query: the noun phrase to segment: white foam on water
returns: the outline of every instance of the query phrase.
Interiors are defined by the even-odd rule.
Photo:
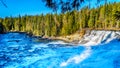
[[[91,52],[91,47],[86,47],[86,50],[84,51],[79,55],[73,56],[75,57],[69,58],[66,62],[62,62],[60,65],[60,67],[64,67],[68,65],[69,65],[69,63],[75,62],[73,63],[77,64],[81,62],[86,59],[86,58],[90,56]]]
[[[79,42],[81,44],[81,43],[86,41],[86,43],[84,43],[81,45],[87,47],[86,48],[86,50],[85,50],[79,55],[73,56],[75,57],[69,58],[66,62],[62,62],[60,65],[61,67],[65,67],[65,66],[69,65],[69,64],[74,62],[76,64],[80,63],[88,57],[90,56],[92,49],[91,51],[91,46],[95,46],[99,44],[102,44],[103,41],[105,44],[108,43],[114,39],[117,38],[116,33],[113,31],[91,31],[90,33],[86,33],[84,36]]]
[[[86,33],[83,38],[79,41],[79,43],[85,46],[95,46],[99,44],[101,44],[102,41],[104,41],[104,43],[108,43],[112,40],[116,38],[116,34],[116,33],[119,34],[120,33],[115,32],[117,33],[114,32],[115,31],[92,31],[87,33]],[[82,42],[83,42],[86,41],[88,42],[82,44]],[[109,38],[109,36],[110,36],[110,37]]]
[[[68,44],[62,41],[54,41],[52,42],[47,43],[50,44]]]
[[[39,43],[41,44],[34,44],[33,47],[34,48],[46,47],[48,47],[47,44]]]
[[[93,46],[97,45],[97,43],[92,41],[87,42],[89,43],[84,44],[84,46]]]
[[[43,48],[47,48],[48,47],[47,44],[39,43],[41,44],[34,44],[32,45],[32,49],[28,50],[30,52],[34,51],[36,48],[39,49]]]
[[[105,43],[109,43],[111,41],[116,38],[115,33],[113,31],[111,34],[111,37],[107,39]]]

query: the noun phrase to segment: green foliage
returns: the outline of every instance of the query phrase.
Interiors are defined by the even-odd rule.
[[[88,6],[83,8],[79,11],[78,10],[70,11],[65,13],[57,14],[50,14],[42,15],[44,14],[33,16],[26,16],[28,15],[23,16],[13,17],[0,18],[0,22],[2,22],[2,23],[5,27],[7,31],[20,31],[31,32],[35,35],[53,36],[66,35],[71,34],[77,31],[85,28],[89,28],[104,29],[113,29],[120,28],[120,8],[119,10],[120,3],[111,3],[113,4],[108,3],[108,4],[100,6],[96,8],[91,8],[90,10]]]
[[[114,15],[114,16],[116,20],[120,20],[120,11],[116,11]]]

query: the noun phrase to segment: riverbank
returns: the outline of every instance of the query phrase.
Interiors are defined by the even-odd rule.
[[[77,32],[73,34],[65,36],[54,37],[50,37],[50,39],[55,40],[62,40],[66,42],[76,44],[91,45],[96,45],[101,43],[102,42],[108,42],[112,40],[112,39],[116,39],[120,40],[120,30],[82,30],[79,32]]]
[[[64,36],[51,37],[49,37],[50,39],[55,40],[62,40],[68,43],[71,43],[78,44],[79,40],[83,37],[86,31],[84,30],[82,30],[80,31],[70,35]]]
[[[89,42],[93,43],[94,44],[99,43],[97,42],[101,43],[99,41],[102,39],[104,42],[104,38],[102,37],[108,38],[106,37],[110,35],[111,37],[112,35],[112,34],[116,36],[117,35],[119,35],[120,38],[120,30],[103,30],[93,29],[95,30],[89,29],[82,29],[84,30],[77,31],[77,32],[70,35],[62,36],[50,37],[42,36],[38,36],[31,34],[33,33],[21,32],[16,32],[19,33],[26,33],[28,36],[33,38],[35,42],[39,42],[43,41],[44,42],[48,42],[56,40],[61,40],[67,43],[80,44],[85,44]]]

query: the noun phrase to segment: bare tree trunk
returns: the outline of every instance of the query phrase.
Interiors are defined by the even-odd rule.
[[[117,23],[116,28],[119,28],[120,24],[119,26],[120,22],[118,20]]]

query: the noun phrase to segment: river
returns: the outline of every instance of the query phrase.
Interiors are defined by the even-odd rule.
[[[118,39],[113,39],[110,41],[106,43],[103,42],[99,44],[92,46],[85,46],[81,44],[77,44],[67,43],[63,41],[59,40],[55,40],[51,41],[47,40],[39,40],[36,38],[28,36],[26,33],[22,33],[11,32],[4,34],[0,34],[0,68],[120,68],[120,40]]]

